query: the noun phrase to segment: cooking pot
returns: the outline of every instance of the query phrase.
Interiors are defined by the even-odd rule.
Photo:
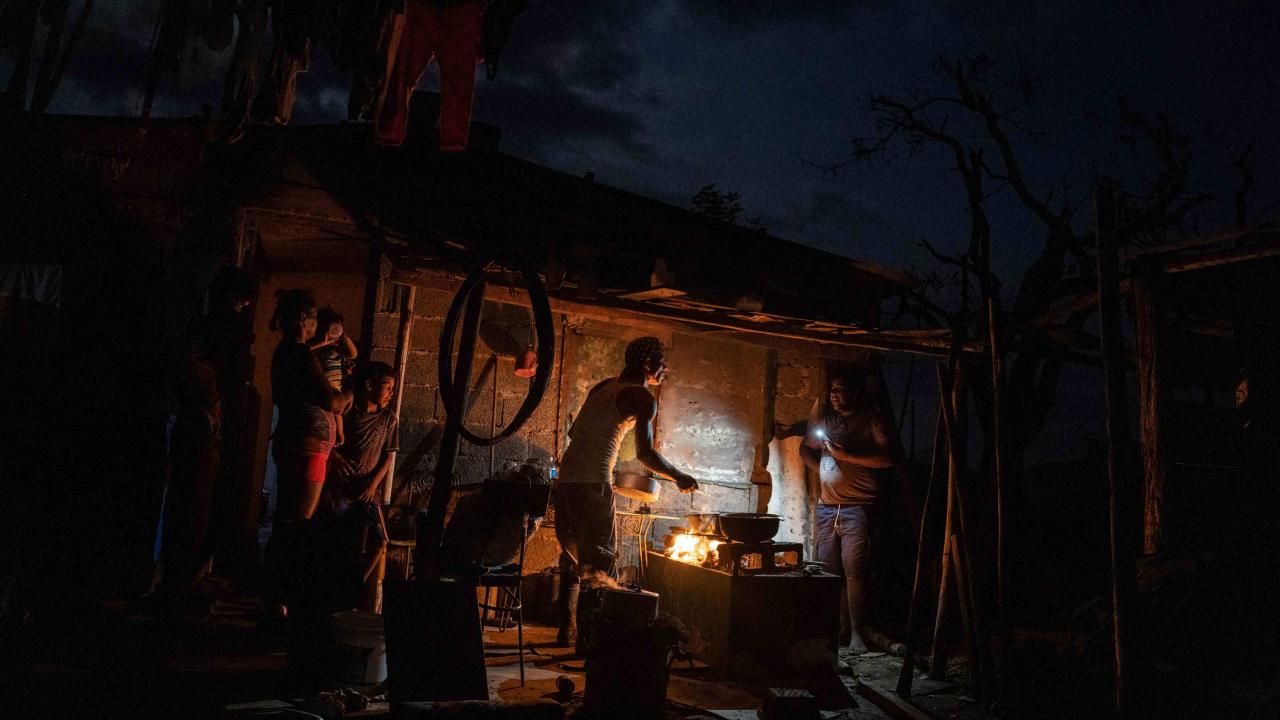
[[[720,514],[716,513],[693,513],[685,515],[689,534],[712,535],[722,535],[720,524]]]
[[[724,513],[719,516],[719,524],[724,535],[732,541],[751,543],[761,542],[772,539],[779,529],[781,517],[776,515],[755,513]]]
[[[659,497],[661,485],[658,478],[647,473],[615,470],[613,484],[615,493],[645,503],[655,502]]]

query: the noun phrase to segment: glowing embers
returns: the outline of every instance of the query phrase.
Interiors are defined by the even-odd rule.
[[[723,544],[723,540],[708,536],[687,534],[678,534],[673,536],[671,544],[665,551],[666,556],[678,561],[695,565],[715,565],[718,561],[717,548]]]
[[[734,575],[744,575],[765,574],[769,575],[802,573],[803,548],[799,543],[778,543],[767,541],[759,543],[742,543],[732,542],[721,545],[718,549],[713,567],[721,571]]]

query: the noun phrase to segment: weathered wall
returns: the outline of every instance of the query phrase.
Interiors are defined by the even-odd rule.
[[[813,558],[813,513],[817,490],[816,481],[806,469],[799,455],[800,438],[789,438],[785,440],[774,440],[770,445],[769,470],[772,479],[767,511],[783,517],[777,539],[804,543],[807,557]],[[790,425],[806,418],[823,387],[823,362],[818,358],[791,352],[780,352],[777,357],[776,384],[773,390],[774,421],[784,425]]]
[[[450,290],[420,286],[416,289],[401,409],[401,433],[393,502],[411,501],[429,488],[438,457],[439,434],[447,414],[440,400],[438,373],[440,334],[454,292]],[[516,357],[531,341],[528,312],[522,307],[486,301],[471,374],[466,420],[469,430],[483,437],[496,434],[511,421],[523,400],[530,381],[514,375]],[[558,366],[553,371],[544,400],[526,424],[513,436],[491,447],[479,447],[462,440],[455,470],[457,485],[478,483],[510,463],[533,458],[545,462],[555,454]],[[379,289],[373,328],[371,358],[395,366],[402,294],[408,287],[384,282]],[[550,528],[538,531],[527,549],[526,567],[531,573],[554,563],[559,551]],[[557,333],[563,324],[563,317],[556,317]]]
[[[765,382],[768,373],[768,352],[764,349],[733,342],[718,341],[702,336],[682,333],[673,336],[668,354],[671,376],[661,389],[662,412],[658,422],[658,436],[668,459],[707,483],[742,484],[750,482],[758,447],[764,442]]]
[[[758,446],[762,443],[766,407],[764,385],[768,372],[769,352],[761,348],[682,332],[670,336],[667,359],[672,373],[658,390],[660,412],[656,423],[657,446],[667,460],[700,480],[700,490],[692,495],[680,494],[673,483],[664,483],[663,493],[652,509],[659,514],[681,517],[688,512],[755,512],[758,488],[751,482]],[[655,522],[655,538],[660,542],[668,527],[684,525],[682,520]]]
[[[651,510],[681,519],[656,522],[652,537],[659,542],[669,526],[685,524],[682,516],[691,511],[774,511],[784,518],[778,538],[812,545],[813,482],[799,460],[797,441],[767,443],[773,422],[789,424],[805,418],[822,385],[823,359],[793,351],[776,351],[678,328],[620,318],[617,322],[603,322],[574,315],[557,315],[557,364],[541,407],[517,436],[493,448],[492,469],[501,470],[509,460],[558,457],[568,443],[568,430],[592,386],[620,372],[625,344],[637,336],[656,333],[668,346],[672,374],[657,392],[660,410],[656,428],[657,447],[669,461],[703,481],[701,491],[691,496],[679,493],[673,483],[664,482],[662,494]],[[442,287],[417,286],[401,414],[401,449],[394,498],[401,503],[428,486],[437,459],[436,444],[445,418],[436,373],[440,329],[454,290]],[[528,310],[515,305],[487,302],[474,364],[468,424],[475,432],[489,434],[507,423],[523,398],[528,382],[513,376],[515,357],[529,341]],[[380,289],[370,358],[395,364],[403,287],[386,281]],[[478,483],[491,472],[491,451],[462,442],[457,469],[458,483]],[[552,528],[544,528],[533,538],[525,561],[529,573],[555,564],[558,551]],[[626,436],[618,461],[623,466],[635,463],[633,436]],[[635,556],[634,538],[618,538],[626,561]],[[635,509],[639,504],[619,497],[618,509]]]

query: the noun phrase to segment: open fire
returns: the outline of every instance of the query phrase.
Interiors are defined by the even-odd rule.
[[[696,565],[714,565],[718,561],[716,550],[724,541],[713,537],[689,534],[678,534],[673,537],[672,542],[664,553],[668,557],[686,563]]]

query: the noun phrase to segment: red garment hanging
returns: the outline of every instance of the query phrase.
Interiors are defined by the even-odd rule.
[[[439,125],[439,146],[442,151],[462,151],[467,147],[472,102],[474,93],[476,64],[482,53],[483,2],[475,0],[442,3],[431,0],[408,0],[405,21],[388,82],[378,109],[375,124],[375,139],[379,144],[400,145],[404,141],[412,92],[433,58],[439,63],[441,80],[441,105]]]

